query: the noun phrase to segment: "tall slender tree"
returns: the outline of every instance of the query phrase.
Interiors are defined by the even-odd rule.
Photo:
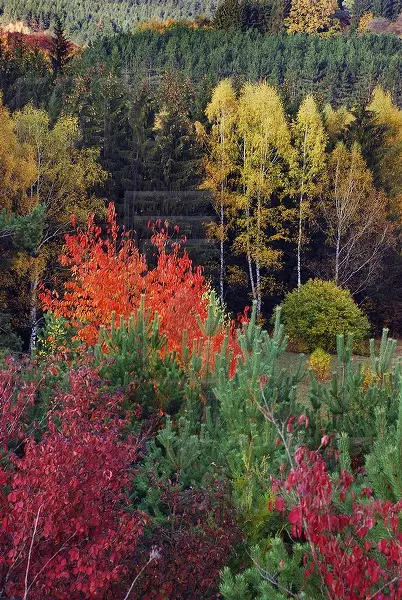
[[[43,110],[28,105],[24,110],[14,113],[13,118],[14,130],[19,143],[30,147],[34,159],[35,175],[32,180],[28,195],[32,203],[42,205],[45,212],[41,234],[30,254],[28,264],[25,260],[25,276],[29,278],[29,307],[30,351],[35,349],[38,320],[37,315],[37,299],[39,279],[48,269],[60,249],[60,241],[71,223],[70,218],[73,212],[79,221],[84,222],[91,212],[102,212],[103,202],[91,194],[91,188],[105,180],[106,174],[97,162],[99,152],[94,149],[80,149],[76,147],[80,137],[77,118],[62,115],[52,127],[48,114]]]
[[[289,129],[281,99],[276,90],[265,82],[257,84],[247,84],[242,88],[239,101],[238,129],[240,136],[243,156],[240,173],[243,190],[239,198],[240,215],[238,220],[239,230],[234,242],[234,248],[247,256],[252,294],[257,303],[258,312],[261,311],[263,290],[262,269],[273,269],[279,266],[282,252],[274,246],[274,242],[285,237],[285,210],[278,200],[285,186],[285,181],[293,155]]]
[[[372,176],[362,156],[359,146],[355,143],[350,150],[342,142],[331,153],[328,166],[328,183],[321,205],[328,245],[332,252],[330,276],[339,285],[347,287],[354,293],[362,292],[368,285],[372,284],[379,271],[385,250],[393,243],[393,237],[391,227],[387,217],[388,198],[374,189]]]
[[[219,225],[215,232],[220,244],[220,273],[219,280],[221,301],[224,301],[225,255],[225,242],[227,238],[227,211],[233,204],[234,190],[231,184],[236,168],[236,163],[238,148],[238,144],[236,128],[238,108],[238,101],[231,80],[225,79],[213,91],[212,98],[206,109],[206,114],[212,126],[209,136],[203,138],[207,140],[208,154],[204,164],[206,175],[204,187],[213,191],[215,202],[215,208],[219,218]],[[199,125],[198,130],[202,132]]]
[[[325,163],[326,136],[321,116],[312,95],[308,95],[301,104],[292,130],[295,153],[292,175],[293,194],[298,196],[298,221],[297,244],[297,275],[298,289],[301,285],[301,259],[304,236],[304,224],[310,215],[310,204],[313,197],[317,196],[320,179]]]
[[[50,50],[50,55],[53,72],[56,76],[63,72],[63,70],[72,57],[72,45],[66,36],[64,26],[60,17],[58,15],[55,19],[54,30]]]
[[[381,88],[376,88],[373,93],[368,109],[375,115],[377,124],[385,128],[384,135],[384,148],[383,155],[380,161],[380,176],[385,189],[392,198],[401,198],[402,180],[402,110],[397,107],[393,102],[391,94],[385,91]]]

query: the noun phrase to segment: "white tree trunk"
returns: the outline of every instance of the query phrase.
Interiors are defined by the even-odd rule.
[[[36,274],[34,279],[31,283],[30,308],[30,327],[31,329],[29,347],[29,351],[31,358],[33,355],[36,347],[37,335],[37,299],[38,279],[38,275]]]

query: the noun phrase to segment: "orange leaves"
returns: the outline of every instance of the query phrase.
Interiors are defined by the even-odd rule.
[[[106,238],[91,216],[88,221],[86,230],[77,230],[75,234],[65,236],[65,253],[60,257],[61,263],[70,269],[71,280],[65,284],[64,295],[60,298],[56,292],[45,291],[41,296],[44,309],[64,317],[77,327],[77,337],[89,346],[96,343],[100,326],[110,326],[112,313],[127,318],[139,307],[141,295],[145,295],[146,307],[159,314],[161,321],[161,331],[167,335],[170,349],[182,350],[182,330],[187,329],[188,340],[204,338],[197,320],[198,314],[202,321],[206,318],[208,305],[208,286],[199,267],[195,268],[187,254],[177,243],[171,243],[166,229],[154,229],[152,241],[156,249],[156,263],[154,268],[149,268],[144,257],[128,234],[122,234],[117,224],[114,204],[109,204]]]

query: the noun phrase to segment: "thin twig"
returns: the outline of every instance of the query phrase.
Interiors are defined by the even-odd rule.
[[[23,598],[23,600],[27,600],[28,590],[29,590],[28,583],[28,578],[31,559],[32,551],[38,525],[39,518],[41,510],[43,506],[43,504],[41,504],[38,509],[37,514],[35,520],[34,529],[30,545],[28,556],[27,566],[25,576],[25,590]]]
[[[128,600],[131,593],[133,589],[135,584],[143,572],[152,561],[157,559],[160,558],[160,554],[158,550],[156,549],[152,549],[149,558],[147,562],[141,569],[134,579],[126,595],[123,600]]]

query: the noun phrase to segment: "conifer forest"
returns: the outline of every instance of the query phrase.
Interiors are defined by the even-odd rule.
[[[402,0],[0,0],[0,599],[19,600],[402,600]]]

